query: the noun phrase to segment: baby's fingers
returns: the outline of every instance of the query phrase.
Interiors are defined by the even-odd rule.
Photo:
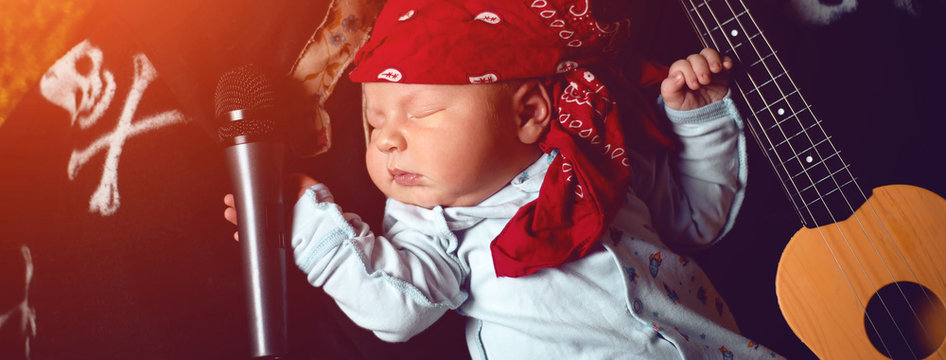
[[[733,67],[733,60],[728,56],[723,56],[714,49],[710,48],[704,48],[700,53],[707,63],[710,71],[714,74],[719,74],[725,71],[731,70]]]
[[[681,71],[680,72],[672,73],[661,83],[661,92],[665,99],[670,98],[676,98],[681,91],[681,90],[685,85],[685,78]]]
[[[233,194],[226,194],[224,198],[224,202],[227,207],[224,213],[224,218],[235,225],[237,224],[237,212],[235,208],[235,202]]]
[[[224,214],[225,219],[229,221],[235,225],[237,224],[237,214],[236,209],[232,207],[229,207],[225,209]],[[234,232],[233,237],[235,241],[239,241],[238,232]]]
[[[686,61],[688,62],[693,73],[693,79],[688,79],[688,86],[693,90],[699,89],[700,85],[707,85],[711,83],[711,73],[708,59],[701,54],[693,54],[688,56]],[[693,84],[694,80],[697,84]]]
[[[668,80],[671,80],[671,85],[678,85],[682,87],[684,84],[691,89],[696,90],[701,86],[690,60],[694,56],[692,55],[686,59],[677,60],[670,66]],[[673,90],[681,90],[678,88]]]
[[[224,218],[235,225],[237,225],[237,212],[235,208],[233,207],[227,207],[224,212]]]
[[[224,202],[227,207],[224,212],[224,218],[235,225],[237,225],[237,212],[235,208],[235,202],[233,194],[227,194],[224,198]],[[238,232],[234,232],[234,240],[239,241]]]
[[[723,59],[720,55],[715,49],[709,48],[704,48],[699,55],[701,55],[707,64],[710,71],[715,74],[723,71],[725,67]]]

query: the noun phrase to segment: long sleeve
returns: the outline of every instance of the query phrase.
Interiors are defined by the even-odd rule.
[[[734,222],[743,198],[747,179],[747,164],[743,123],[729,94],[722,100],[694,110],[680,111],[667,108],[667,115],[679,140],[679,149],[656,156],[653,177],[648,179],[646,188],[652,189],[649,194],[639,194],[650,208],[653,219],[664,241],[679,248],[692,248],[710,245],[724,235]]]
[[[389,237],[376,236],[357,215],[343,212],[333,201],[327,188],[320,184],[308,189],[295,206],[292,241],[296,264],[303,271],[312,285],[322,287],[355,323],[374,332],[381,339],[387,341],[405,341],[428,327],[448,310],[457,308],[468,296],[462,288],[467,273],[456,258],[457,239],[445,226],[428,226],[432,233],[424,233],[401,226],[389,215],[385,220]]]

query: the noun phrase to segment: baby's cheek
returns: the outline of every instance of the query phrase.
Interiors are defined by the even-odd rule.
[[[377,188],[387,195],[387,191],[385,188],[386,183],[383,176],[387,174],[386,164],[380,159],[380,155],[373,151],[367,150],[365,157],[366,168],[370,178]]]

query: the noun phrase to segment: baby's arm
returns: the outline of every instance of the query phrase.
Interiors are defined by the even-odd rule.
[[[648,202],[653,218],[665,241],[679,247],[698,247],[711,244],[726,233],[734,221],[742,200],[746,184],[745,136],[742,131],[743,123],[729,95],[727,71],[733,67],[731,59],[721,57],[713,49],[704,49],[701,53],[690,56],[673,64],[661,90],[666,112],[674,131],[679,139],[677,152],[666,154],[666,158],[658,158],[653,180],[653,191]]]
[[[390,238],[375,235],[357,215],[341,212],[324,185],[320,184],[307,189],[295,207],[292,242],[296,264],[305,272],[310,283],[323,288],[349,317],[360,326],[373,331],[381,339],[387,341],[405,341],[428,327],[448,310],[457,308],[468,295],[461,288],[466,275],[457,258],[447,249],[455,249],[457,240],[448,230],[442,237],[429,236],[417,231],[398,231]]]

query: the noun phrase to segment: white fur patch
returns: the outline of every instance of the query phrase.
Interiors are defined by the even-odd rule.
[[[788,5],[798,18],[803,22],[815,25],[826,25],[831,23],[844,16],[845,14],[853,12],[857,9],[859,0],[842,0],[840,4],[834,5],[824,4],[818,0],[789,0]],[[885,0],[892,1],[896,7],[905,11],[911,15],[916,16],[919,14],[919,10],[914,0]],[[880,0],[869,0],[872,1],[882,1]]]
[[[823,4],[817,0],[790,0],[789,5],[792,9],[804,22],[817,25],[826,25],[836,20],[845,14],[852,12],[856,9],[858,4],[857,0],[843,0],[839,5],[829,5]]]

